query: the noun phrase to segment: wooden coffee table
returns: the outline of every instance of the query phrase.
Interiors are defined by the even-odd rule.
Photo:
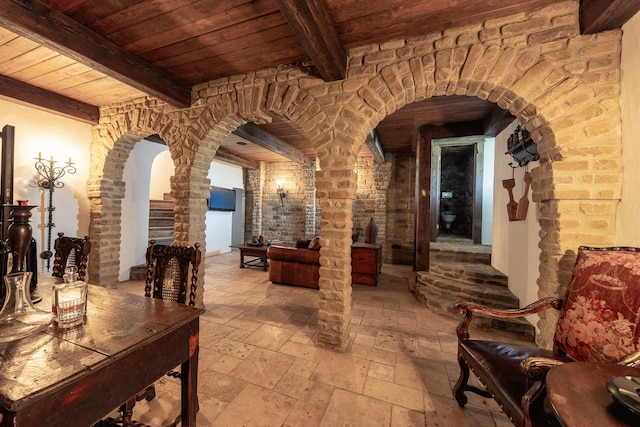
[[[607,390],[606,383],[611,377],[626,376],[640,377],[640,369],[608,363],[570,362],[551,369],[548,373],[546,379],[547,395],[550,403],[563,426],[640,426],[640,416],[633,414],[612,398]]]
[[[267,256],[267,251],[268,245],[261,245],[257,246],[241,244],[242,245],[230,245],[231,248],[239,249],[240,253],[240,268],[245,268],[249,267],[262,268],[263,271],[268,271],[269,266]],[[245,256],[250,257],[254,258],[245,262]]]

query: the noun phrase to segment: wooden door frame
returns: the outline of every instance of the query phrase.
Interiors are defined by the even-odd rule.
[[[441,179],[442,168],[441,163],[441,155],[442,147],[451,146],[470,145],[474,145],[474,152],[473,159],[474,165],[473,190],[471,238],[475,244],[481,244],[482,238],[482,215],[483,193],[484,153],[485,137],[463,137],[459,138],[449,138],[432,140],[431,159],[431,195],[430,204],[431,208],[430,219],[430,241],[435,243],[438,236],[440,207]]]

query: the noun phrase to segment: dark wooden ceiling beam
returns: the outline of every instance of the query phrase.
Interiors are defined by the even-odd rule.
[[[157,143],[163,145],[167,146],[166,141],[165,141],[157,134],[153,134],[146,137],[145,138],[146,140]]]
[[[0,95],[18,101],[18,102],[40,107],[70,118],[91,124],[97,124],[99,120],[99,108],[95,106],[33,86],[12,78],[0,75]]]
[[[239,156],[229,151],[223,147],[219,147],[215,155],[214,159],[224,161],[244,168],[251,169],[258,169],[259,163],[255,161],[249,160]]]
[[[484,130],[483,135],[491,137],[494,137],[498,134],[503,130],[516,119],[510,112],[501,108],[495,105],[491,112],[484,120]]]
[[[470,136],[484,135],[484,123],[480,120],[475,121],[471,121],[451,123],[446,123],[432,126],[432,138],[435,139]]]
[[[64,55],[141,91],[149,94],[180,108],[187,108],[191,102],[191,90],[189,86],[120,47],[106,38],[94,32],[63,14],[41,3],[28,0],[6,0],[0,2],[0,25],[5,28]]]
[[[247,123],[240,126],[232,133],[259,146],[269,150],[286,158],[294,162],[303,164],[307,160],[303,152],[290,145],[252,123]]]
[[[591,34],[613,29],[619,28],[640,10],[640,0],[580,0],[580,20],[581,30],[583,34]]]
[[[378,136],[374,129],[372,130],[365,140],[365,143],[372,155],[375,162],[378,163],[385,163],[385,154],[383,150]]]
[[[346,51],[336,31],[331,17],[326,8],[323,0],[306,1],[292,0],[275,0],[276,3],[314,64],[325,81],[332,81],[344,79],[346,75],[346,64],[347,56]]]

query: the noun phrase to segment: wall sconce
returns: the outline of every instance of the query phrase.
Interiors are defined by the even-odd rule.
[[[514,167],[522,167],[527,165],[531,161],[535,161],[539,160],[539,155],[536,144],[531,137],[530,133],[522,125],[518,125],[514,131],[509,137],[507,141],[507,151],[504,153],[511,155],[518,165]]]
[[[281,205],[283,208],[284,204],[284,198],[288,197],[285,191],[282,186],[282,184],[279,180],[277,183],[277,193],[280,199]]]

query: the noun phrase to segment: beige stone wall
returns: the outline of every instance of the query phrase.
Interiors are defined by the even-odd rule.
[[[387,219],[387,208],[388,204],[387,195],[387,190],[390,184],[392,163],[389,159],[394,157],[389,154],[387,161],[383,164],[374,162],[372,157],[359,157],[355,167],[356,174],[358,175],[356,198],[353,205],[353,216],[354,232],[359,232],[359,240],[364,242],[365,236],[365,227],[373,216],[378,227],[377,242],[382,243],[386,242]],[[386,251],[383,245],[383,258]]]
[[[244,241],[248,241],[253,236],[262,234],[262,197],[264,189],[265,175],[265,165],[261,162],[258,169],[251,169],[243,168],[244,200],[245,203],[244,210],[245,219],[244,224]]]
[[[315,184],[315,167],[313,163],[302,165],[292,162],[277,162],[267,164],[265,168],[264,190],[262,197],[262,233],[267,240],[281,240],[285,242],[294,242],[300,239],[310,239],[320,232],[315,220],[316,211]],[[277,191],[277,182],[280,182],[287,196],[282,201]]]
[[[213,81],[193,88],[193,103],[190,109],[176,110],[149,98],[101,109],[101,121],[93,131],[90,190],[92,216],[90,230],[98,255],[91,261],[99,282],[112,281],[118,260],[122,166],[133,144],[142,137],[156,132],[167,141],[176,169],[171,191],[176,200],[176,242],[204,241],[205,196],[208,190],[207,171],[219,144],[237,126],[249,120],[259,124],[278,116],[295,123],[315,146],[320,169],[316,174],[316,187],[321,213],[320,227],[322,238],[319,343],[337,347],[348,345],[351,298],[349,255],[353,203],[357,189],[356,157],[368,133],[387,116],[407,104],[434,96],[467,95],[489,100],[510,111],[530,130],[541,155],[540,166],[533,170],[533,199],[540,203],[541,245],[540,296],[556,295],[566,280],[565,260],[579,244],[608,244],[613,241],[615,212],[620,195],[621,179],[619,85],[620,31],[584,36],[579,35],[578,2],[567,0],[528,14],[523,13],[413,38],[357,48],[349,51],[347,79],[329,84],[288,66]],[[547,345],[552,321],[541,319],[541,345]]]

